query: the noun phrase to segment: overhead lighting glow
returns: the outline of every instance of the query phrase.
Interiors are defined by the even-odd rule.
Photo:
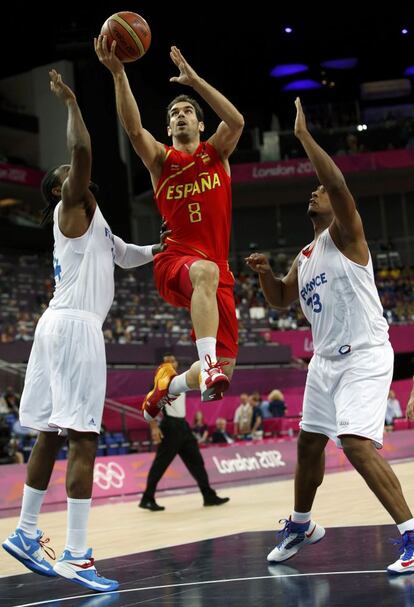
[[[318,82],[314,80],[308,79],[304,79],[302,80],[296,80],[285,85],[282,89],[284,91],[293,91],[306,90],[317,89],[322,88],[322,85]]]
[[[414,65],[410,65],[412,66],[408,66],[404,71],[404,75],[407,76],[414,76]]]
[[[354,57],[346,58],[333,59],[325,61],[320,64],[323,68],[330,69],[346,70],[355,68],[358,63],[358,58]]]
[[[281,64],[276,66],[270,71],[270,75],[277,78],[291,75],[307,71],[310,68],[304,64]]]

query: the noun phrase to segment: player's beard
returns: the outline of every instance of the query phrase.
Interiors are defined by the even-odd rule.
[[[176,135],[175,137],[177,141],[178,141],[182,144],[187,144],[191,142],[192,140],[191,134],[187,131],[188,132],[181,132],[177,134]]]

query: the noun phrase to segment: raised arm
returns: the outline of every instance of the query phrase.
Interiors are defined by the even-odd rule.
[[[222,121],[219,125],[217,131],[209,140],[219,153],[223,161],[227,161],[228,158],[234,150],[241,135],[244,125],[244,118],[231,102],[226,97],[197,74],[193,68],[187,62],[181,52],[176,46],[171,47],[170,57],[180,71],[179,76],[171,77],[170,81],[190,86],[205,100]]]
[[[151,133],[143,127],[140,112],[136,101],[132,93],[123,63],[118,59],[115,53],[116,47],[116,41],[113,42],[110,49],[108,49],[106,36],[101,35],[94,41],[95,51],[100,61],[112,73],[115,89],[117,113],[121,123],[129,138],[138,156],[139,156],[150,173],[154,187],[155,187],[161,174],[162,166],[165,156],[165,149],[163,145],[155,139]]]
[[[325,188],[328,193],[334,215],[334,221],[332,227],[335,236],[346,246],[349,242],[362,243],[364,250],[368,251],[365,239],[361,218],[356,208],[355,200],[348,188],[344,177],[339,168],[332,159],[316,142],[308,130],[305,117],[300,100],[298,97],[295,101],[296,109],[295,134],[302,144],[309,159],[314,167],[320,182]]]
[[[66,210],[76,206],[84,206],[86,199],[89,194],[89,187],[91,176],[92,157],[90,136],[86,127],[80,110],[75,95],[68,85],[63,82],[62,77],[56,70],[52,69],[49,73],[50,79],[50,88],[52,92],[58,99],[64,103],[68,111],[67,128],[67,144],[71,157],[70,167],[65,180],[62,186],[62,201],[64,209]]]
[[[260,285],[263,292],[268,303],[271,307],[282,309],[287,308],[299,298],[298,281],[297,267],[298,257],[295,260],[286,276],[281,279],[277,278],[273,273],[268,260],[266,256],[260,253],[253,253],[244,260],[250,268],[259,274]]]

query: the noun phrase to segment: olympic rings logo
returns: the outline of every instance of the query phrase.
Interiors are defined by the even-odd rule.
[[[102,490],[107,490],[111,487],[118,488],[122,488],[125,477],[125,473],[122,467],[118,464],[114,462],[110,462],[106,464],[100,462],[94,465],[94,481]]]

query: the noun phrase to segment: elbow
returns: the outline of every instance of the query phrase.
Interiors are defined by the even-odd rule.
[[[345,179],[342,173],[338,174],[334,173],[330,178],[324,186],[329,194],[335,194],[343,192],[347,187]]]
[[[240,131],[244,130],[245,122],[244,116],[240,113],[239,112],[235,121],[235,128]]]
[[[138,147],[139,148],[141,143],[143,139],[144,129],[140,127],[137,127],[137,125],[129,126],[130,125],[125,125],[125,129],[130,140],[134,147]]]
[[[70,146],[70,148],[73,153],[80,154],[89,154],[91,151],[91,143],[89,135],[84,137],[80,140],[73,142]]]

